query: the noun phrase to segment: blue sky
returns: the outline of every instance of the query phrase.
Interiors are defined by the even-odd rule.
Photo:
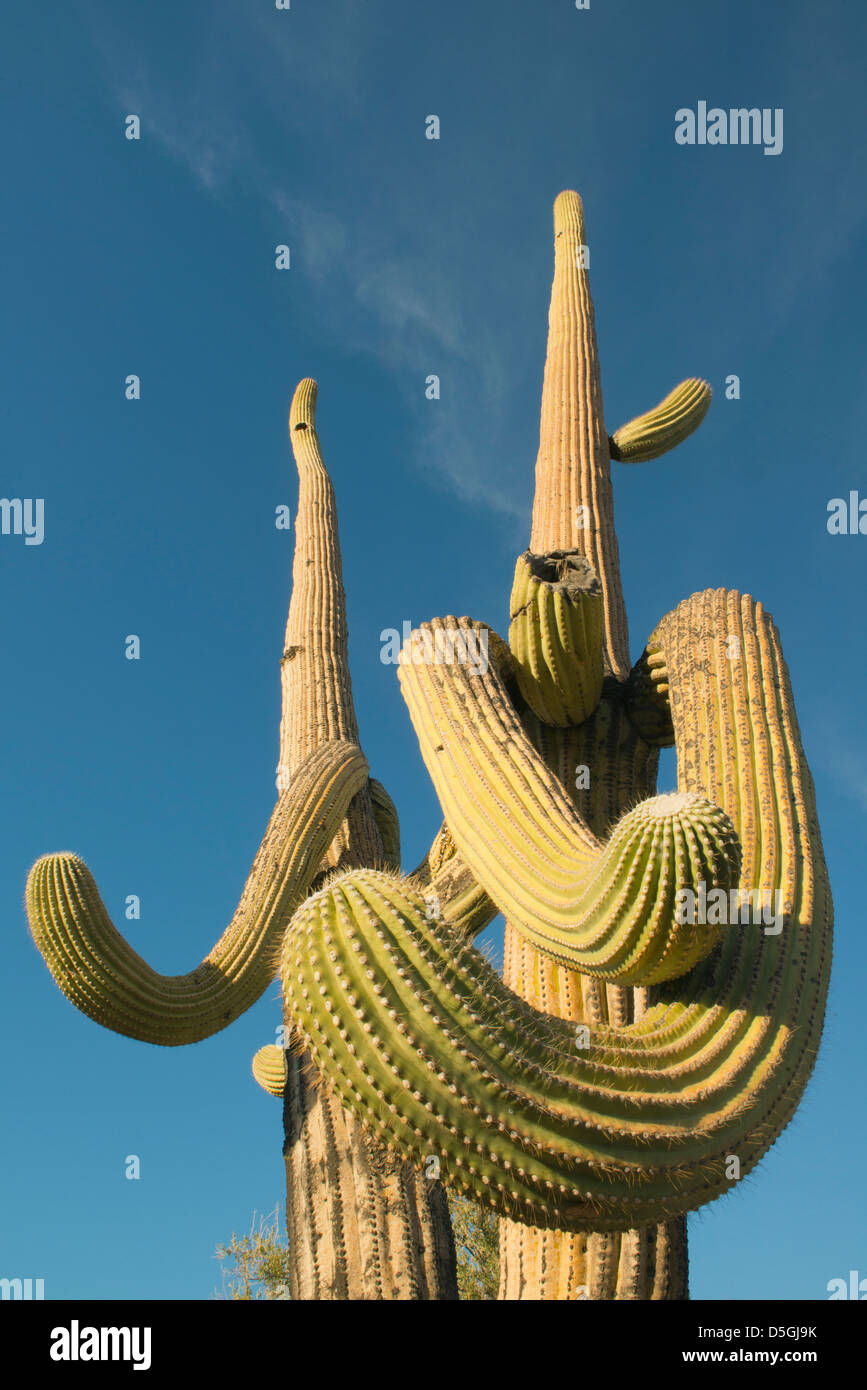
[[[297,492],[285,421],[297,380],[318,379],[320,436],[338,495],[357,710],[367,757],[401,809],[406,867],[417,863],[440,821],[392,667],[379,662],[381,629],[451,612],[485,619],[504,632],[515,556],[527,546],[552,260],[551,202],[563,187],[584,197],[608,430],[614,430],[693,374],[711,382],[715,400],[700,433],[667,458],[613,475],[633,658],[660,617],[693,591],[723,585],[761,597],[780,628],[817,797],[837,916],[834,969],[823,1050],[798,1115],[762,1164],[732,1195],[689,1218],[694,1298],[825,1298],[828,1280],[867,1270],[864,1182],[864,820],[867,803],[864,617],[867,537],[827,534],[828,500],[867,488],[861,315],[865,295],[863,61],[867,14],[860,3],[596,1],[583,13],[567,1],[442,0],[435,6],[338,0],[170,5],[20,5],[4,19],[5,234],[4,497],[45,498],[44,543],[0,535],[5,614],[2,1009],[4,1139],[0,1191],[0,1275],[45,1278],[46,1297],[205,1298],[219,1281],[213,1247],[284,1199],[281,1110],[252,1083],[249,1060],[281,1021],[277,986],[229,1031],[191,1048],[161,1050],[102,1031],[63,1000],[29,939],[22,904],[27,869],[39,853],[70,848],[85,858],[116,921],[155,968],[184,973],[204,956],[231,916],[273,804],[280,692],[279,671],[293,541],[272,519]],[[784,109],[784,150],[676,145],[675,111],[699,103]],[[122,921],[126,894],[141,895],[142,920]],[[124,660],[128,633],[141,636],[142,660]],[[141,140],[124,139],[126,114],[141,116]],[[278,243],[291,246],[292,270],[274,269]],[[124,1158],[140,1155],[142,1180],[125,1180]],[[141,376],[141,400],[124,400],[127,374]],[[424,399],[427,374],[441,376],[441,400]],[[424,139],[427,114],[440,116],[441,140]],[[728,374],[741,377],[741,399],[724,399]],[[667,755],[659,786],[676,776]]]

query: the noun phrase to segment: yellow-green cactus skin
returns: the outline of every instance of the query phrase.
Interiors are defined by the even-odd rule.
[[[565,727],[581,724],[594,711],[602,694],[603,674],[602,649],[602,589],[596,574],[578,552],[536,556],[527,551],[517,562],[510,604],[509,644],[514,660],[515,675],[524,701],[544,723]]]
[[[282,1099],[285,1089],[287,1074],[287,1063],[284,1049],[272,1044],[268,1044],[259,1049],[254,1056],[251,1069],[257,1084],[268,1094]]]
[[[623,463],[635,463],[652,460],[667,452],[688,437],[701,423],[709,409],[712,393],[707,383],[697,379],[689,379],[678,386],[652,410],[630,422],[616,431],[609,441],[610,458]]]
[[[294,581],[284,649],[279,801],[234,921],[203,965],[186,977],[158,977],[115,932],[87,870],[75,856],[47,856],[32,869],[26,895],[32,934],[63,991],[83,1011],[113,1030],[171,1046],[209,1036],[249,1006],[279,969],[292,1048],[262,1047],[252,1062],[257,1084],[284,1103],[294,1298],[455,1298],[445,1195],[419,1174],[432,1156],[443,1179],[501,1215],[501,1298],[680,1299],[688,1296],[685,1214],[727,1192],[761,1160],[794,1114],[817,1058],[831,963],[832,903],[810,777],[778,634],[761,604],[733,590],[706,590],[686,599],[661,620],[632,665],[614,522],[611,462],[640,463],[683,443],[707,414],[711,388],[691,377],[649,412],[609,436],[605,425],[581,199],[569,190],[554,201],[554,267],[530,544],[515,566],[507,643],[486,622],[448,616],[422,624],[401,653],[398,680],[445,823],[412,873],[401,875],[399,814],[361,755],[352,701],[335,500],[315,430],[316,383],[305,379],[294,396],[289,425],[300,481]],[[471,943],[499,911],[507,918],[502,978]],[[659,748],[677,749],[678,790],[656,795]],[[482,664],[417,654],[486,650]]]

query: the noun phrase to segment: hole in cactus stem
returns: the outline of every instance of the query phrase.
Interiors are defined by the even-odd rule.
[[[525,558],[532,575],[541,581],[562,589],[568,596],[601,593],[601,583],[597,574],[585,556],[579,550],[561,551],[557,550],[538,555],[526,551]]]

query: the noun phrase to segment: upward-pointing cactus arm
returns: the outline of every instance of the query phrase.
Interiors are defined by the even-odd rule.
[[[287,784],[303,757],[322,743],[343,739],[359,743],[348,658],[348,632],[334,488],[324,463],[315,420],[318,389],[315,381],[307,377],[297,385],[290,407],[289,432],[299,480],[292,586],[281,667],[283,696],[278,773]]]
[[[359,740],[348,659],[348,632],[335,494],[324,461],[316,423],[317,383],[308,377],[298,384],[291,404],[289,425],[291,441],[299,478],[299,493],[292,589],[282,663],[283,698],[279,771],[288,783],[298,760],[325,738]],[[353,801],[346,821],[329,851],[326,867],[352,862],[399,867],[400,841],[398,811],[382,784],[372,779]],[[437,894],[444,917],[469,935],[481,931],[497,911],[452,847],[451,860],[439,853],[433,874],[428,863],[418,868],[430,894]]]
[[[253,1073],[270,1094],[283,1094],[287,1232],[294,1253],[290,1292],[293,1299],[427,1297],[457,1297],[446,1194],[439,1183],[424,1182],[406,1165],[390,1165],[328,1087],[321,1085],[308,1055],[293,1036],[293,1045],[280,1059],[270,1050],[260,1053]],[[296,388],[290,410],[290,435],[299,481],[293,580],[283,657],[280,782],[291,786],[305,757],[320,744],[340,737],[358,742],[348,657],[348,629],[335,492],[323,460],[315,419],[317,384],[307,377]],[[392,863],[399,853],[396,813],[389,798],[367,780],[354,797],[325,854],[319,871]],[[284,1022],[291,1031],[292,1017],[284,1012]]]
[[[113,1031],[151,1043],[171,1046],[197,1042],[221,1030],[257,1001],[274,977],[282,934],[296,907],[307,893],[321,859],[345,815],[351,799],[367,783],[368,764],[357,746],[343,742],[322,746],[299,768],[290,790],[282,793],[272,814],[238,906],[227,929],[201,964],[186,975],[166,976],[153,970],[114,927],[89,870],[79,857],[69,854],[46,855],[35,863],[27,880],[26,903],[32,936],[63,994],[86,1015]]]
[[[603,601],[604,658],[607,671],[623,681],[629,673],[628,630],[620,573],[610,470],[609,442],[604,422],[600,369],[586,252],[586,234],[582,201],[573,190],[561,191],[554,203],[555,265],[549,312],[548,346],[544,372],[530,550],[535,554],[579,548],[600,579]]]

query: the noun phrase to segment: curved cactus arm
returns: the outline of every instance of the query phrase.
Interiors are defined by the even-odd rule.
[[[603,683],[603,618],[602,589],[597,574],[578,550],[535,555],[527,550],[517,561],[510,603],[509,645],[514,658],[517,683],[525,702],[544,723],[560,727],[581,724],[590,716],[601,698]]]
[[[253,1057],[251,1070],[257,1083],[269,1096],[282,1099],[286,1085],[287,1069],[285,1053],[283,1049],[273,1044],[267,1044],[259,1049]]]
[[[603,1043],[577,1052],[572,1024],[534,1011],[511,992],[478,952],[463,945],[447,926],[429,920],[423,899],[396,877],[374,871],[353,871],[306,901],[296,914],[284,941],[282,977],[287,1000],[317,1065],[344,1103],[394,1149],[420,1163],[435,1155],[446,1180],[502,1213],[534,1225],[556,1224],[563,1229],[618,1229],[646,1223],[672,1211],[679,1196],[687,1209],[725,1189],[724,1164],[702,1163],[692,1192],[683,1152],[695,1143],[688,1129],[672,1122],[663,1078],[642,1067],[636,1045],[617,1048],[610,1028]]]
[[[712,392],[710,386],[701,379],[687,379],[672,390],[656,407],[619,428],[609,439],[610,457],[618,462],[629,464],[652,460],[673,449],[695,431],[705,418],[711,402]]]
[[[714,924],[691,922],[678,911],[684,900],[677,894],[700,884],[727,891],[737,883],[739,849],[729,818],[702,797],[653,797],[641,803],[620,820],[604,846],[591,832],[527,736],[493,663],[478,673],[467,663],[416,662],[419,647],[447,648],[442,633],[457,629],[464,641],[453,645],[472,650],[477,639],[469,619],[433,621],[429,644],[415,644],[411,637],[401,653],[398,676],[427,766],[452,833],[473,875],[512,923],[546,956],[591,975],[626,984],[648,985],[683,974],[714,947],[720,933]]]
[[[829,972],[832,907],[809,771],[802,751],[789,680],[775,628],[759,604],[736,593],[707,591],[683,603],[660,623],[652,638],[666,661],[677,742],[681,793],[713,797],[730,815],[744,847],[742,887],[773,895],[780,917],[729,922],[713,955],[683,978],[661,986],[659,1000],[636,1022],[623,1026],[597,1025],[576,1049],[572,1024],[531,1010],[445,924],[428,920],[422,897],[393,876],[364,871],[341,878],[301,906],[285,936],[281,976],[295,1017],[323,1073],[349,1106],[400,1152],[421,1161],[435,1153],[447,1178],[504,1214],[536,1226],[552,1223],[563,1229],[625,1230],[679,1215],[719,1196],[755,1166],[791,1119],[812,1070],[820,1039]]]
[[[272,814],[233,919],[203,963],[185,976],[158,975],[133,949],[113,925],[87,866],[74,854],[58,854],[41,857],[30,872],[25,893],[32,936],[62,992],[82,1013],[121,1035],[169,1047],[196,1042],[218,1032],[252,1006],[274,978],[282,933],[295,908],[308,890],[319,863],[345,815],[351,799],[367,783],[368,765],[357,745],[336,741],[317,750],[299,767],[290,789],[282,793]]]

